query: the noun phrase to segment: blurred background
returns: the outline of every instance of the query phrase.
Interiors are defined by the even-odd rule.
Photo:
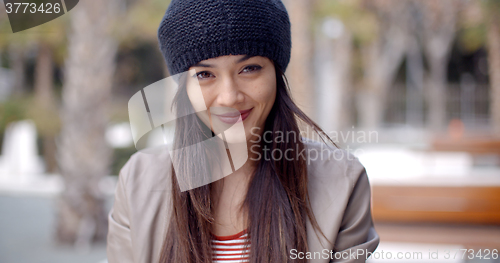
[[[283,0],[288,9],[292,25],[292,59],[286,73],[295,100],[340,146],[356,155],[366,167],[372,186],[372,210],[376,228],[382,241],[377,251],[423,252],[424,259],[401,259],[402,262],[500,262],[500,259],[485,258],[485,249],[500,249],[500,0]],[[112,204],[115,185],[120,168],[135,151],[128,123],[127,100],[143,87],[167,77],[167,70],[157,44],[156,32],[169,0],[82,0],[67,14],[37,27],[13,34],[3,3],[0,10],[0,262],[85,262],[106,263],[105,241],[107,230],[106,216]],[[444,258],[445,251],[470,248],[476,252],[472,260],[466,257]],[[429,259],[429,251],[437,251],[440,257]],[[372,262],[386,262],[379,258]]]

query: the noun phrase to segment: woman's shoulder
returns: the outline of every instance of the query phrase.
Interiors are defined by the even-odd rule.
[[[170,190],[170,158],[166,149],[157,149],[149,152],[139,151],[134,153],[120,171],[113,207],[109,214],[108,255],[110,262],[139,262],[158,262],[158,256],[161,250],[161,246],[168,223],[169,207],[168,197]]]
[[[334,242],[335,251],[348,251],[352,248],[362,248],[370,252],[374,251],[380,239],[373,228],[370,208],[371,193],[368,177],[363,166],[355,156],[347,150],[341,149],[333,145],[329,145],[323,142],[305,139],[304,143],[308,156],[308,188],[312,209],[319,226],[326,235],[327,239]],[[311,252],[321,252],[325,248],[330,249],[324,239],[319,236],[311,234],[309,244]]]
[[[137,188],[139,187],[145,190],[160,191],[167,190],[166,187],[170,185],[169,183],[171,164],[170,156],[166,147],[160,147],[156,148],[150,149],[146,151],[139,151],[133,154],[122,168],[119,175],[121,181],[129,187]]]
[[[318,141],[307,138],[303,138],[303,142],[305,146],[305,150],[304,154],[307,158],[308,169],[315,177],[348,177],[349,179],[356,180],[359,175],[364,172],[364,168],[357,157],[347,149],[342,149],[335,145],[329,144],[322,141]]]

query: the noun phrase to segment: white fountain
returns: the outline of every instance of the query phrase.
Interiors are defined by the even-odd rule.
[[[35,124],[30,120],[14,122],[9,124],[5,132],[0,160],[0,187],[3,190],[12,190],[17,187],[38,184],[42,178],[44,170],[44,162],[38,154],[36,140],[37,136]]]

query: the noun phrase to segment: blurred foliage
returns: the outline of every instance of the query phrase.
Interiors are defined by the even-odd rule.
[[[484,22],[484,17],[480,1],[471,1],[461,12],[461,19],[458,20],[457,41],[461,49],[466,52],[471,53],[477,50],[485,45],[486,39],[486,30]]]
[[[134,2],[128,7],[128,11],[121,16],[115,23],[114,28],[115,36],[122,45],[131,47],[135,46],[138,42],[145,41],[152,41],[157,42],[157,30],[165,11],[170,3],[170,0],[143,0]]]
[[[6,128],[10,123],[26,119],[26,110],[25,105],[27,104],[25,99],[21,98],[14,98],[1,102],[0,105],[0,152],[3,146],[3,140]]]
[[[500,0],[482,0],[485,10],[488,10],[488,13],[494,16],[496,15],[496,16],[500,15]]]
[[[54,106],[49,107],[43,106],[35,100],[35,98],[31,96],[26,96],[22,97],[14,97],[0,103],[0,133],[4,132],[9,123],[26,119],[30,119],[33,120],[37,128],[37,133],[42,136],[55,136],[59,131],[61,126],[58,109]]]
[[[61,128],[61,121],[59,115],[59,110],[53,105],[49,107],[45,107],[35,101],[29,104],[27,108],[26,115],[28,118],[33,120],[37,128],[37,132],[42,136],[56,136],[59,132]]]
[[[111,104],[110,107],[110,123],[112,122],[114,123],[127,122],[129,121],[128,110],[128,98],[120,97],[122,98],[115,98]]]
[[[485,46],[487,39],[487,27],[490,20],[494,17],[500,17],[500,0],[472,0],[474,1],[469,1],[467,7],[462,12],[461,20],[459,20],[458,38],[458,42],[463,51],[470,53],[474,52]]]
[[[69,16],[65,15],[36,27],[13,34],[7,17],[2,17],[2,13],[6,14],[3,5],[0,5],[0,50],[4,50],[9,48],[9,46],[14,45],[29,50],[37,47],[38,43],[43,42],[51,46],[54,52],[54,61],[58,64],[62,64],[66,55],[66,49],[67,37],[66,33],[69,22]]]
[[[340,19],[344,24],[344,26],[352,32],[355,44],[358,45],[372,41],[376,36],[378,29],[377,30],[378,23],[375,15],[364,7],[362,0],[352,0],[348,1],[342,0],[319,0],[315,2],[314,11],[314,24],[318,24],[323,19],[327,17],[332,17]]]
[[[133,146],[125,148],[115,148],[113,152],[113,159],[111,169],[111,175],[119,175],[120,170],[134,153],[137,152],[136,148]]]
[[[478,26],[464,27],[458,30],[458,39],[461,48],[465,51],[470,53],[475,51],[479,49],[485,45],[486,39],[486,29],[484,25],[476,25]]]
[[[26,119],[26,106],[28,105],[28,101],[24,98],[12,98],[0,103],[0,134],[3,134],[9,123]]]

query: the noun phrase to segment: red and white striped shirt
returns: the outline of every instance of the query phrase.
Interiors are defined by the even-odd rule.
[[[248,236],[247,229],[234,235],[226,236],[218,236],[212,235],[213,261],[215,263],[234,263],[249,262],[250,241]],[[248,245],[246,248],[245,246],[248,241]]]

